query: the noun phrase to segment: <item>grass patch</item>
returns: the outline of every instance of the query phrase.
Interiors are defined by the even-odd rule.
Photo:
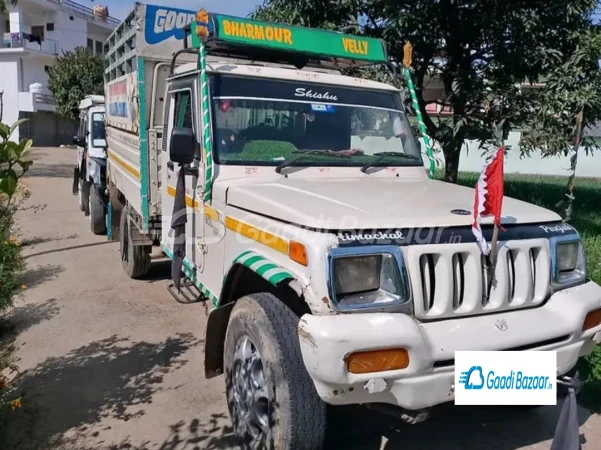
[[[574,193],[575,197],[571,223],[581,234],[586,251],[588,275],[593,281],[601,285],[601,179],[594,179],[576,178]],[[555,205],[562,199],[566,189],[567,177],[562,177],[527,175],[505,175],[505,195],[556,211]],[[591,355],[579,363],[579,370],[583,385],[580,399],[584,405],[597,412],[601,412],[601,346],[597,346]],[[458,184],[473,187],[477,180],[479,174],[471,173],[459,175]]]

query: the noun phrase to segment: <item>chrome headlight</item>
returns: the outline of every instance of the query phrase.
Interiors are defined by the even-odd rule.
[[[552,238],[549,241],[551,253],[552,282],[555,289],[561,289],[586,282],[586,262],[584,248],[579,236],[561,236]]]
[[[372,309],[385,309],[396,308],[408,304],[410,296],[406,269],[401,251],[396,247],[379,246],[362,248],[340,248],[332,249],[328,256],[328,279],[330,295],[334,309],[340,311],[346,311]]]

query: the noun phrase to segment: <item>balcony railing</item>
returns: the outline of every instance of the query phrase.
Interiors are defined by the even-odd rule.
[[[47,92],[33,92],[30,90],[25,92],[18,92],[18,107],[20,111],[28,112],[45,111],[55,111],[56,105],[54,98],[49,91],[45,90]]]
[[[50,39],[43,39],[31,34],[22,32],[18,33],[3,33],[3,48],[24,48],[30,50],[36,51],[50,55],[58,55],[58,45],[57,41]]]
[[[81,17],[90,20],[111,25],[115,27],[120,24],[120,21],[114,18],[109,16],[103,17],[99,14],[95,13],[93,9],[84,6],[78,3],[74,2],[70,0],[46,0],[48,1],[64,7],[69,10]]]
[[[34,93],[34,99],[36,103],[40,103],[48,105],[55,105],[55,101],[52,95],[48,94]]]

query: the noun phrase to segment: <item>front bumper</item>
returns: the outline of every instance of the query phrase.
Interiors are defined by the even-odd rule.
[[[408,315],[387,313],[350,314],[326,316],[303,315],[299,325],[299,341],[305,365],[322,400],[330,404],[382,403],[397,405],[405,409],[417,410],[454,400],[454,352],[460,350],[482,351],[487,350],[553,350],[557,352],[558,375],[564,374],[574,367],[580,357],[589,354],[595,345],[601,343],[601,325],[582,332],[583,321],[589,312],[601,308],[601,287],[592,282],[556,293],[541,307],[482,316],[421,323]],[[406,369],[375,373],[355,374],[347,372],[345,359],[351,352],[402,347],[409,351],[410,363]]]
[[[87,161],[87,173],[90,181],[92,181],[97,187],[102,188],[106,186],[106,166],[107,164],[106,159],[99,158],[89,157]]]

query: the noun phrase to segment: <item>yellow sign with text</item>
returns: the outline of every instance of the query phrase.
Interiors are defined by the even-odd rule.
[[[293,46],[292,35],[291,30],[282,27],[258,24],[253,24],[227,20],[223,20],[223,33],[227,36],[231,36],[253,40],[283,43]]]

